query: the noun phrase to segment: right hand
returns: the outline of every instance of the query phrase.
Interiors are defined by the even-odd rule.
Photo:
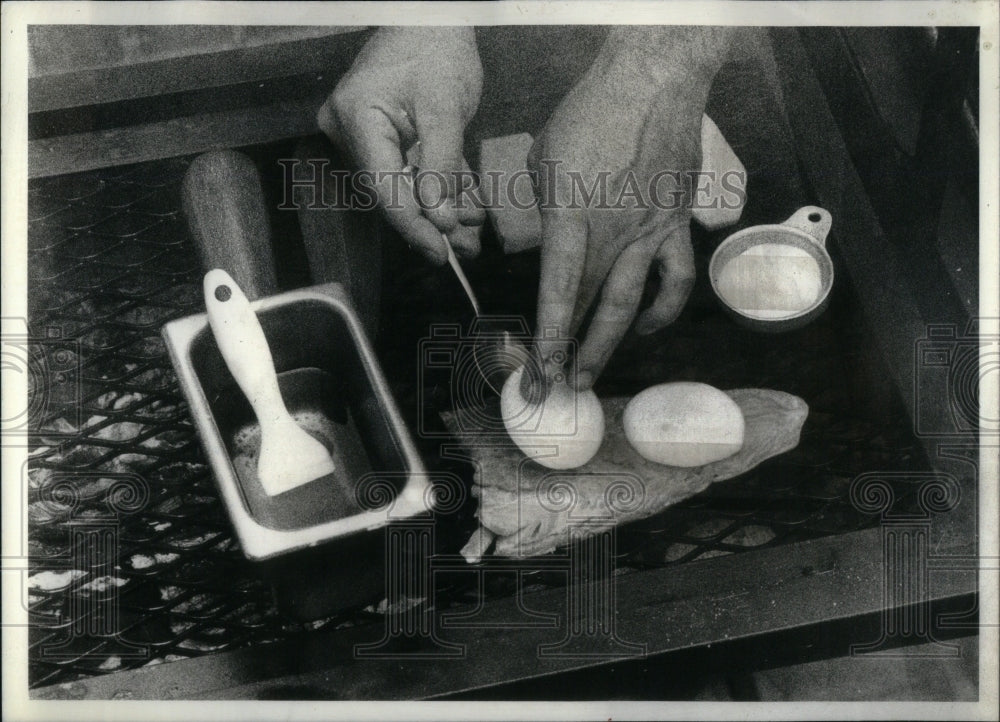
[[[542,222],[541,277],[538,298],[536,349],[543,372],[543,391],[565,375],[570,339],[578,333],[586,313],[597,300],[594,313],[575,358],[573,380],[578,390],[590,389],[636,317],[648,271],[655,263],[662,277],[656,299],[639,317],[636,330],[647,335],[664,327],[677,318],[693,286],[695,269],[689,229],[692,197],[691,173],[701,168],[701,120],[713,77],[727,50],[728,32],[713,29],[614,28],[594,64],[556,109],[529,154],[529,168],[537,170]],[[595,188],[599,178],[606,177],[612,208],[588,207],[573,199],[573,174],[587,188]],[[679,182],[660,184],[664,174],[675,174]],[[521,387],[526,396],[535,380],[529,379]],[[628,187],[635,191],[620,198],[618,194]]]
[[[390,224],[414,247],[439,266],[447,261],[447,249],[442,232],[460,256],[475,256],[479,251],[479,230],[485,218],[483,210],[455,183],[468,168],[463,155],[464,129],[478,107],[482,85],[482,71],[473,28],[379,27],[362,49],[354,63],[319,111],[318,124],[325,134],[352,156],[359,169],[373,174],[380,203]],[[384,207],[393,195],[393,179],[388,175],[378,182],[378,173],[401,171],[407,164],[403,154],[418,141],[420,145],[420,170],[441,173],[448,181],[446,188],[432,177],[418,184],[417,193],[411,193],[409,184],[396,181],[398,190],[393,208]]]

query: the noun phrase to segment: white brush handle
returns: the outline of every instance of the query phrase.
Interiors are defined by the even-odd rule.
[[[262,427],[271,426],[290,417],[281,395],[271,353],[261,326],[245,295],[229,274],[219,268],[206,273],[204,280],[204,293],[209,323],[223,357],[232,375],[250,402]]]

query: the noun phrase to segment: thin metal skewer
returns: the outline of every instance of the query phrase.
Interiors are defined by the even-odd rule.
[[[447,251],[447,259],[449,264],[460,283],[477,317],[481,315],[481,310],[476,296],[455,254],[452,246],[446,234],[442,232],[441,236],[445,243]],[[420,142],[418,140],[406,154],[409,162],[402,170],[413,181],[419,170]]]
[[[477,317],[482,315],[477,298],[459,262],[449,241],[446,234],[442,232],[441,235],[446,245],[448,257],[448,262],[463,288],[470,302]]]
[[[445,243],[447,251],[447,259],[452,271],[460,283],[478,319],[482,317],[481,308],[475,293],[457,258],[452,245],[446,234],[442,232],[441,236]],[[487,384],[499,395],[506,377],[497,378],[497,363],[487,364],[494,371],[487,373],[480,357],[486,348],[496,357],[498,351],[494,345],[477,342],[474,348],[474,356],[477,367]],[[500,346],[502,358],[509,361],[512,368],[523,365],[528,357],[528,350],[505,330],[502,335]],[[419,171],[420,153],[420,142],[418,141],[406,153],[407,165],[402,169],[412,182]],[[520,359],[519,363],[514,360]]]

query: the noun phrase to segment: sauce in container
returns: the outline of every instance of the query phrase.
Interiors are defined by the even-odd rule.
[[[293,419],[326,447],[334,463],[334,472],[274,496],[268,495],[256,475],[262,430],[239,389],[233,389],[234,418],[239,419],[228,440],[232,461],[251,515],[260,523],[273,529],[296,529],[348,517],[363,512],[355,493],[356,484],[372,467],[353,414],[344,398],[344,391],[328,373],[313,368],[295,370],[279,374],[279,383]],[[296,464],[296,458],[287,458],[287,464]]]

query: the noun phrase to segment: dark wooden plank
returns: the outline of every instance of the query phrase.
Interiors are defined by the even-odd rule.
[[[859,61],[841,29],[811,28],[799,32],[813,71],[825,93],[828,106],[846,146],[850,158],[888,242],[899,251],[906,282],[913,291],[923,317],[932,322],[966,323],[969,317],[941,259],[937,241],[937,230],[946,184],[950,177],[965,181],[978,175],[978,147],[961,147],[959,121],[963,96],[954,90],[963,86],[964,69],[954,58],[971,51],[965,46],[976,39],[973,32],[942,34],[931,80],[932,89],[922,104],[912,157],[897,148],[886,111],[875,103],[876,89],[868,90],[868,79],[858,69]],[[974,268],[979,258],[975,237],[965,249],[963,268]],[[896,71],[900,85],[906,85],[905,74],[886,65],[883,72]],[[973,183],[970,198],[977,198],[977,189]],[[904,111],[896,109],[895,116],[904,116]]]
[[[324,94],[262,106],[172,119],[155,123],[28,141],[29,178],[53,176],[156,159],[187,155],[208,150],[242,147],[317,133],[316,113],[325,98]]]
[[[847,27],[841,31],[857,62],[858,68],[866,82],[868,95],[900,148],[912,156],[916,151],[923,107],[933,82],[933,53],[935,38],[931,27]],[[894,52],[886,52],[886,48],[892,48]]]
[[[329,35],[264,45],[229,48],[225,50],[143,61],[139,60],[126,64],[53,73],[29,78],[28,104],[30,113],[94,105],[227,85],[305,73],[328,71],[333,78],[345,71],[367,34],[364,27],[350,28],[329,28]]]
[[[919,302],[906,282],[907,274],[898,250],[887,239],[855,168],[818,81],[810,71],[810,60],[795,28],[780,28],[771,30],[784,89],[788,117],[795,137],[803,172],[819,203],[832,213],[834,223],[830,245],[834,253],[842,259],[846,282],[852,283],[861,302],[865,318],[872,329],[895,382],[913,419],[916,412],[913,396],[916,380],[914,369],[915,343],[925,335],[926,323],[921,313]]]
[[[304,73],[319,72],[308,99],[287,99],[260,107],[198,114],[135,125],[41,138],[29,142],[29,177],[42,177],[223,148],[268,142],[316,133],[314,114],[368,36],[362,31],[259,47],[250,47],[142,63],[128,67],[102,68],[32,79],[29,88],[29,107],[41,117],[43,112],[76,108],[85,113],[111,108],[117,117],[128,117],[130,103],[145,108],[157,95],[172,94],[178,108],[185,107],[184,98],[217,87],[222,95],[254,78],[306,77]],[[523,130],[537,133],[566,91],[588,67],[607,29],[585,27],[483,28],[478,32],[486,82],[480,108],[466,132],[468,157],[474,165],[480,139]]]
[[[537,135],[559,102],[591,65],[607,34],[607,28],[600,26],[497,26],[477,28],[477,40],[484,73],[483,95],[476,114],[467,128],[467,138],[475,141],[475,147],[468,150],[478,153],[478,140],[523,132]]]
[[[857,656],[818,661],[756,672],[753,676],[759,700],[772,702],[791,701],[828,701],[845,702],[906,701],[973,702],[978,701],[979,683],[979,648],[977,635],[958,639],[954,642],[958,648],[956,656],[943,657],[933,645],[916,645],[898,657],[871,657]]]
[[[269,105],[328,92],[336,83],[338,77],[331,73],[314,71],[310,73],[269,78],[217,87],[211,87],[94,105],[31,113],[28,117],[28,140],[84,133],[97,133],[104,130],[144,125],[180,118]]]
[[[231,25],[172,24],[162,25],[37,24],[28,26],[27,33],[29,60],[29,76],[34,77],[80,70],[134,65],[138,63],[254,46],[261,46],[325,36],[344,30],[356,30],[363,26],[269,25]]]
[[[207,698],[298,699],[413,699],[434,697],[609,663],[608,656],[551,657],[538,654],[539,645],[557,643],[567,628],[517,628],[512,621],[525,618],[514,598],[488,604],[476,620],[496,626],[479,628],[447,628],[438,633],[447,642],[465,646],[461,657],[358,659],[353,645],[380,640],[381,628],[359,627],[307,636],[297,641],[221,654],[85,680],[63,687],[42,688],[34,691],[35,698],[53,698],[72,693],[80,698],[104,699],[118,696],[139,699]],[[849,534],[643,572],[617,578],[617,631],[620,640],[643,644],[649,656],[865,615],[879,615],[884,605],[881,530],[871,529]],[[932,591],[937,600],[965,597],[976,592],[975,573],[945,575]],[[565,615],[566,589],[556,589],[526,596],[522,603],[534,613]],[[577,651],[599,654],[608,647],[597,640]],[[844,649],[867,639],[843,638]],[[969,553],[969,547],[963,546],[949,553]]]

